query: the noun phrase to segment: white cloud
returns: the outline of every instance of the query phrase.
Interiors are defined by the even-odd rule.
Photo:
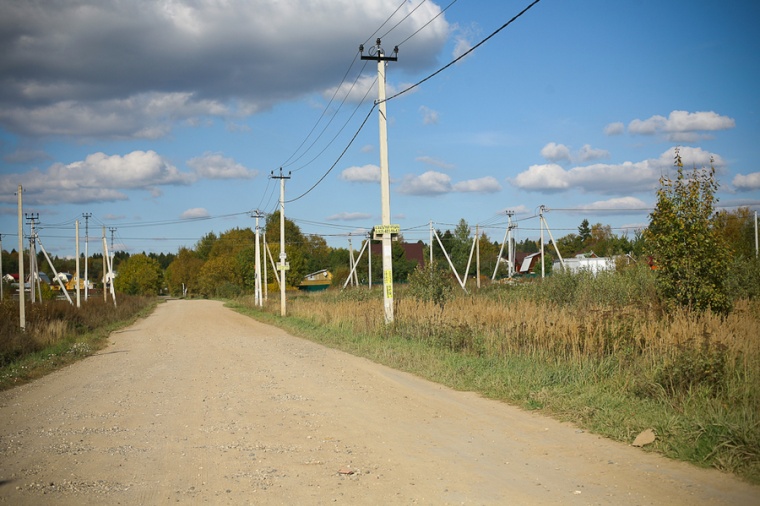
[[[579,151],[575,159],[581,162],[586,162],[601,159],[607,158],[611,155],[607,150],[592,148],[589,144],[585,144]]]
[[[521,189],[532,191],[553,192],[565,190],[569,188],[570,184],[567,171],[557,164],[531,165],[528,170],[519,174],[514,178],[509,179],[511,184]]]
[[[425,106],[420,106],[419,110],[422,115],[423,119],[423,124],[428,125],[433,125],[439,123],[439,113],[436,111]]]
[[[428,171],[419,176],[411,175],[405,176],[398,187],[397,191],[402,194],[426,196],[445,194],[453,192],[468,193],[494,193],[502,190],[501,186],[496,179],[490,176],[458,182],[453,184],[449,175],[435,171]]]
[[[623,122],[614,122],[606,125],[604,129],[604,133],[609,136],[619,135],[624,133],[625,129]]]
[[[84,160],[64,165],[57,162],[44,171],[35,169],[20,175],[12,174],[0,176],[0,200],[9,202],[20,183],[24,186],[26,202],[33,204],[84,203],[126,200],[127,196],[121,190],[141,190],[153,192],[158,190],[157,186],[190,184],[195,180],[194,176],[182,172],[154,151],[134,151],[123,156],[117,155],[110,156],[100,152],[88,155]]]
[[[707,132],[735,128],[735,120],[729,117],[720,115],[712,111],[690,113],[686,111],[675,110],[670,113],[668,118],[658,115],[653,116],[645,120],[635,119],[629,123],[628,130],[630,134],[651,135],[663,134],[669,140],[675,142],[689,142],[710,137],[701,132]]]
[[[419,176],[409,175],[405,176],[401,182],[397,190],[399,193],[411,195],[426,195],[426,196],[450,193],[453,189],[450,176],[440,172],[432,171],[428,171]]]
[[[521,189],[546,193],[554,193],[574,189],[590,192],[609,194],[651,191],[656,188],[660,177],[673,173],[674,148],[670,148],[655,159],[650,159],[639,162],[625,162],[621,164],[594,164],[566,169],[556,164],[534,165],[509,180],[512,185]],[[719,155],[707,152],[699,148],[681,147],[680,152],[685,165],[707,166],[710,162],[710,157],[714,157],[714,166],[720,171],[726,164]]]
[[[627,214],[631,212],[642,212],[642,210],[649,210],[652,206],[648,205],[640,199],[630,196],[625,197],[615,198],[600,201],[596,201],[590,204],[582,205],[578,206],[578,210],[587,211],[592,211],[596,213],[619,214]]]
[[[190,208],[185,211],[180,215],[180,219],[186,220],[199,219],[206,218],[210,216],[209,212],[204,208],[197,207],[199,208]]]
[[[438,159],[428,156],[421,156],[414,159],[417,161],[425,164],[434,166],[444,170],[452,170],[456,167],[454,165]]]
[[[0,124],[12,132],[22,134],[102,137],[155,138],[167,135],[176,123],[203,124],[202,118],[215,117],[232,118],[249,115],[283,101],[318,93],[337,85],[336,76],[344,75],[344,59],[334,57],[353,47],[387,19],[392,10],[384,0],[365,0],[361,2],[336,2],[332,0],[293,0],[282,2],[240,0],[180,2],[123,2],[119,0],[103,0],[96,2],[50,2],[42,9],[32,2],[2,2],[4,50],[0,52]],[[429,1],[419,6],[407,1],[394,19],[408,18],[394,30],[394,37],[402,41],[435,17],[432,23],[415,35],[414,44],[404,47],[404,56],[395,67],[404,72],[434,67],[451,31],[439,5]],[[313,46],[318,39],[318,50],[299,50]]]
[[[209,179],[250,179],[254,177],[259,173],[255,170],[251,170],[229,158],[225,157],[219,153],[214,153],[206,152],[202,156],[193,158],[187,161],[187,165],[192,169],[196,176]]]
[[[732,182],[737,191],[751,191],[760,189],[760,172],[755,172],[745,175],[741,174],[737,174],[734,178]]]
[[[366,213],[352,212],[354,213],[344,212],[334,214],[326,218],[327,221],[353,221],[366,220],[371,219],[373,215]]]
[[[541,156],[548,160],[552,162],[556,162],[564,160],[570,161],[571,158],[570,153],[570,149],[566,146],[562,144],[558,144],[553,142],[550,142],[544,146],[541,150]]]
[[[372,183],[380,182],[381,172],[381,168],[375,165],[369,164],[360,167],[355,166],[345,169],[341,172],[340,179],[353,182]]]
[[[550,162],[558,163],[563,161],[572,162],[586,162],[609,157],[609,152],[605,150],[591,147],[589,144],[585,144],[577,153],[573,153],[569,147],[563,144],[559,144],[554,142],[549,142],[541,149],[541,155]]]
[[[457,192],[480,193],[494,193],[501,191],[502,187],[494,177],[488,176],[482,178],[474,179],[458,182],[453,185],[453,190]]]

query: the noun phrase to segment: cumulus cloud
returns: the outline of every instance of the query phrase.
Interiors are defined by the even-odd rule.
[[[327,221],[354,221],[367,220],[372,218],[371,214],[356,212],[351,213],[349,212],[342,212],[340,213],[334,214],[326,218]]]
[[[592,148],[589,144],[585,144],[579,151],[575,159],[581,162],[585,162],[607,158],[611,155],[609,153],[607,150]]]
[[[592,211],[601,214],[628,214],[632,212],[642,212],[642,210],[648,210],[652,207],[640,199],[630,196],[615,198],[600,201],[596,201],[592,203],[578,206],[578,210],[583,211]]]
[[[399,193],[411,195],[428,196],[444,194],[453,192],[470,193],[494,193],[502,190],[501,186],[496,179],[490,176],[453,183],[449,175],[435,171],[428,171],[418,176],[416,175],[408,175],[404,177],[397,189]]]
[[[167,134],[177,121],[198,124],[201,117],[231,118],[249,115],[280,102],[336,87],[336,76],[344,75],[344,59],[334,57],[363,39],[392,14],[394,8],[382,0],[349,3],[326,0],[293,0],[286,2],[255,0],[144,2],[124,2],[117,0],[74,2],[49,2],[40,10],[35,3],[0,0],[3,15],[0,24],[4,49],[0,54],[0,123],[9,130],[26,135],[45,135],[156,138]],[[449,25],[438,4],[428,1],[419,6],[407,1],[391,21],[410,15],[393,33],[401,41],[435,17],[432,23],[418,33],[396,66],[401,70],[413,71],[433,67],[450,33]],[[318,39],[318,50],[307,51],[298,49],[312,47]]]
[[[229,158],[225,157],[219,153],[210,153],[208,152],[201,156],[188,160],[187,164],[194,172],[199,177],[210,179],[249,179],[254,177],[259,173],[255,170],[251,170]]]
[[[180,219],[187,220],[200,219],[209,217],[210,215],[207,209],[198,207],[199,208],[190,208],[185,211],[180,215]]]
[[[194,173],[183,172],[153,150],[131,152],[125,155],[108,155],[101,152],[90,154],[83,160],[67,164],[55,163],[45,170],[36,169],[20,174],[9,174],[0,176],[0,202],[10,202],[19,182],[24,188],[25,201],[30,204],[43,204],[111,202],[129,199],[125,191],[132,190],[146,191],[153,197],[161,195],[161,186],[191,185],[201,178],[251,178],[253,172],[218,154],[208,154],[190,161]]]
[[[488,176],[482,178],[474,179],[458,182],[453,185],[453,190],[457,192],[476,193],[494,193],[501,191],[502,187],[495,178]]]
[[[737,191],[751,191],[760,189],[760,172],[755,172],[745,175],[741,174],[737,174],[734,178],[732,182]]]
[[[691,113],[686,111],[675,110],[666,118],[657,114],[645,120],[635,119],[629,123],[628,128],[629,133],[643,135],[664,135],[669,141],[678,142],[693,142],[697,140],[711,138],[703,132],[707,132],[730,129],[735,127],[735,120],[729,117],[720,115],[712,111]]]
[[[600,163],[566,169],[557,164],[533,165],[513,178],[507,179],[513,186],[525,190],[546,193],[555,193],[575,189],[606,194],[615,194],[655,190],[661,176],[670,174],[673,169],[674,147],[661,154],[659,158],[635,162],[628,161],[620,164],[604,164]],[[680,152],[685,165],[708,166],[713,156],[715,169],[721,170],[726,164],[719,155],[707,152],[699,148],[682,147]]]
[[[372,183],[380,182],[381,171],[380,166],[369,164],[360,167],[358,166],[354,166],[343,170],[340,175],[340,179],[351,182]]]
[[[609,152],[605,150],[591,147],[589,144],[585,144],[577,153],[573,153],[569,147],[563,144],[558,144],[554,142],[549,142],[541,149],[541,155],[547,160],[554,163],[565,162],[586,162],[609,157]]]
[[[449,193],[453,190],[450,176],[440,172],[432,171],[428,171],[419,176],[411,175],[405,176],[397,190],[399,193],[411,195],[421,195],[428,196]]]
[[[614,122],[606,125],[604,129],[604,133],[609,136],[619,135],[623,134],[625,130],[625,125],[621,122]]]
[[[550,142],[544,146],[541,150],[541,154],[545,159],[553,162],[557,162],[563,160],[570,161],[570,149],[566,146],[562,144],[558,144],[553,142]]]

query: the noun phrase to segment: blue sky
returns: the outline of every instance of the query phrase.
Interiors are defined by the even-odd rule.
[[[268,176],[281,167],[292,174],[286,185],[286,214],[306,232],[325,236],[329,244],[343,247],[381,220],[377,109],[373,109],[377,64],[358,59],[358,45],[372,46],[379,35],[388,54],[399,44],[398,61],[387,64],[388,96],[423,80],[496,31],[531,2],[512,0],[362,0],[186,0],[21,2],[0,0],[0,229],[4,249],[17,248],[16,188],[24,185],[24,211],[41,215],[40,239],[51,253],[66,257],[74,254],[74,221],[91,212],[90,238],[100,236],[102,227],[114,228],[114,248],[133,252],[176,252],[209,232],[255,226],[250,211],[272,212],[277,206],[278,183]],[[671,172],[677,145],[687,167],[709,165],[712,156],[719,176],[719,206],[760,208],[760,169],[757,164],[760,135],[760,40],[754,32],[760,9],[756,2],[544,0],[454,65],[387,103],[392,215],[407,240],[428,240],[428,222],[445,231],[463,218],[473,227],[479,223],[492,240],[503,239],[507,209],[517,212],[518,240],[538,236],[537,207],[548,207],[547,221],[556,238],[574,231],[583,219],[610,225],[620,235],[646,225],[660,176]]]

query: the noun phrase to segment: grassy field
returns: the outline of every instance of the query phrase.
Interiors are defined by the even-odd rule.
[[[0,391],[35,379],[91,354],[105,346],[108,335],[114,330],[127,325],[151,311],[157,304],[157,298],[120,295],[117,307],[98,298],[91,298],[78,309],[66,301],[48,300],[34,304],[26,303],[26,328],[24,332],[19,331],[19,313],[18,302],[8,298],[0,303]]]
[[[650,273],[638,268],[618,273],[589,276],[558,275],[541,282],[486,286],[470,296],[456,291],[445,301],[425,301],[411,295],[409,288],[397,287],[395,323],[385,326],[380,289],[369,292],[367,287],[310,294],[289,294],[287,319],[279,318],[279,300],[270,300],[262,311],[254,307],[250,298],[239,299],[234,308],[314,340],[450,386],[539,411],[616,440],[629,443],[643,430],[653,428],[658,438],[646,449],[687,461],[732,472],[755,484],[760,482],[760,302],[739,299],[729,316],[681,312],[665,315],[657,305]]]

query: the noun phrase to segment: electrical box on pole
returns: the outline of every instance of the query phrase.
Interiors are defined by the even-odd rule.
[[[364,47],[360,44],[361,59],[377,61],[378,67],[378,97],[377,102],[379,114],[379,148],[380,152],[382,223],[381,227],[375,227],[375,236],[382,239],[383,290],[385,319],[386,324],[394,322],[392,251],[391,241],[396,227],[390,223],[390,186],[387,139],[387,124],[385,82],[385,67],[387,61],[397,61],[398,47],[395,47],[392,56],[386,56],[381,46],[381,41],[378,37],[375,47],[369,48],[368,55],[363,55]]]

